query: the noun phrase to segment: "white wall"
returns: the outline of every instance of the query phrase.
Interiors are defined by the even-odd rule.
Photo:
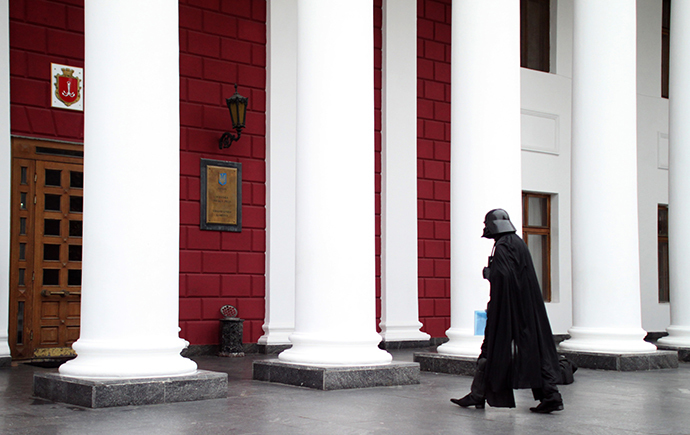
[[[661,26],[662,0],[639,0],[637,4],[638,14],[638,108],[638,184],[639,206],[642,327],[648,331],[664,331],[669,323],[669,303],[658,303],[657,212],[657,204],[668,204],[668,100],[660,97],[661,91]]]
[[[522,117],[522,190],[552,194],[552,286],[553,300],[547,306],[554,334],[565,334],[572,323],[570,207],[571,88],[572,66],[572,34],[573,0],[552,0],[552,30],[551,73],[522,69],[521,95]],[[657,204],[668,203],[668,171],[662,167],[667,154],[668,114],[668,100],[660,98],[661,80],[661,0],[638,0],[638,176],[642,325],[647,331],[664,331],[669,322],[669,306],[658,302],[657,253]],[[602,222],[602,225],[615,225],[615,222]]]
[[[522,190],[552,194],[552,232],[551,236],[552,256],[551,261],[552,301],[546,304],[554,334],[565,334],[572,325],[570,227],[570,176],[572,57],[572,0],[552,1],[551,74],[522,68],[521,81],[522,133]]]

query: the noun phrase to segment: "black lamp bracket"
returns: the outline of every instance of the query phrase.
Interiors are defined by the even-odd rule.
[[[224,133],[219,140],[219,149],[229,148],[233,142],[239,140],[241,136],[241,128],[237,128],[236,130],[237,132],[237,136],[233,136],[231,133],[227,132]]]

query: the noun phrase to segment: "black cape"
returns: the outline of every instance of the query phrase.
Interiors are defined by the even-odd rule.
[[[513,232],[500,237],[495,244],[489,279],[491,286],[489,303],[487,307],[487,321],[481,357],[486,358],[485,379],[487,401],[493,407],[515,407],[513,389],[532,388],[536,399],[541,400],[540,391],[545,381],[555,385],[559,375],[558,356],[545,307],[530,253],[524,241]]]

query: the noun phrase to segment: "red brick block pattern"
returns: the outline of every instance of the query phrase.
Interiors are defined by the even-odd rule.
[[[450,326],[450,226],[449,218],[450,200],[450,172],[448,164],[450,160],[450,86],[451,0],[418,0],[418,88],[418,192],[419,284],[419,310],[420,320],[424,325],[422,329],[433,337],[443,337]]]
[[[79,67],[84,66],[84,36],[83,1],[79,0],[12,0],[10,4],[10,84],[11,98],[12,134],[31,137],[80,142],[83,141],[83,112],[51,108],[51,62]]]
[[[180,0],[181,148],[181,176],[187,187],[181,203],[180,220],[184,236],[180,248],[180,271],[186,288],[179,303],[186,317],[181,317],[182,336],[194,344],[218,344],[219,309],[229,303],[238,308],[240,317],[244,319],[244,342],[256,342],[263,333],[265,281],[265,195],[266,167],[265,163],[266,9],[265,0],[220,1],[216,0]],[[200,230],[200,158],[242,163],[242,231],[238,233]],[[225,99],[233,95],[235,82],[241,95],[249,98],[246,126],[239,141],[223,151],[218,149],[218,140],[223,132],[231,130],[231,122]]]

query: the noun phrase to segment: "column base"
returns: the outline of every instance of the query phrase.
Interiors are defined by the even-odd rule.
[[[345,367],[387,365],[392,362],[392,356],[378,347],[382,337],[374,332],[368,336],[364,336],[351,340],[334,340],[330,334],[296,333],[292,334],[290,338],[293,346],[289,349],[279,354],[279,360],[285,363],[310,366],[337,367]]]
[[[477,358],[481,351],[481,347],[484,337],[483,335],[473,335],[472,333],[456,332],[449,330],[445,333],[449,337],[449,341],[441,345],[437,348],[437,352],[440,354],[451,356]]]
[[[675,348],[690,348],[690,327],[686,326],[676,326],[672,325],[666,328],[668,335],[663,337],[659,338],[657,342],[659,346],[669,346]]]
[[[420,329],[423,325],[419,323],[412,325],[406,325],[398,326],[388,325],[382,322],[380,325],[381,331],[379,335],[381,336],[383,341],[388,342],[403,342],[408,341],[412,342],[427,341],[431,338],[429,334],[420,331]]]
[[[647,334],[642,328],[604,328],[582,327],[573,326],[568,332],[571,338],[561,342],[559,345],[559,351],[585,353],[612,354],[623,354],[638,355],[655,352],[656,348],[653,344],[643,340]]]
[[[174,377],[192,375],[197,372],[197,363],[181,356],[181,352],[188,343],[177,337],[168,338],[162,337],[156,341],[152,338],[142,339],[128,339],[124,337],[119,339],[111,339],[101,340],[80,338],[71,346],[78,355],[59,367],[59,373],[64,376],[85,379],[142,379],[164,377]]]
[[[413,363],[392,363],[384,365],[368,366],[334,367],[325,367],[291,364],[276,360],[253,361],[253,380],[285,384],[322,390],[333,390],[389,386],[419,384],[419,364]]]
[[[290,346],[291,342],[289,338],[292,333],[294,333],[294,327],[286,328],[274,327],[270,327],[264,324],[263,328],[265,333],[257,340],[257,344],[262,345],[270,346],[277,345],[286,345]]]
[[[679,361],[684,362],[690,362],[690,346],[676,346],[668,345],[657,342],[657,348],[660,350],[665,350],[677,352]]]
[[[228,377],[226,373],[220,373],[200,370],[194,374],[182,376],[153,378],[96,380],[84,379],[65,376],[54,373],[42,373],[34,375],[33,388],[34,396],[56,402],[65,403],[90,408],[100,408],[122,406],[157,404],[203,400],[227,397]]]
[[[456,375],[461,375],[474,376],[476,369],[476,365],[477,357],[454,356],[428,352],[418,352],[413,354],[413,361],[420,364],[420,370],[438,373],[442,373]]]
[[[11,356],[6,356],[8,357],[0,357],[0,367],[9,367],[11,364],[12,359]]]
[[[580,368],[582,368],[617,371],[641,371],[678,368],[678,353],[673,351],[659,350],[654,352],[634,354],[628,353],[614,353],[582,352],[559,349],[559,354],[563,355]]]

